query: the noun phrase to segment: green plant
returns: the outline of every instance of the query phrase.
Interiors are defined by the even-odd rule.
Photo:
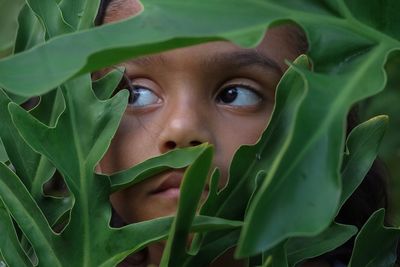
[[[379,116],[366,121],[354,129],[345,141],[345,121],[348,111],[354,104],[383,90],[386,83],[384,68],[387,58],[397,56],[393,51],[400,49],[400,21],[396,13],[400,8],[400,2],[394,0],[365,2],[360,0],[290,1],[205,0],[201,1],[144,0],[144,12],[139,16],[116,24],[92,28],[99,0],[60,1],[29,0],[7,3],[14,13],[1,9],[1,18],[20,27],[15,31],[9,31],[0,42],[3,58],[0,62],[0,135],[6,154],[0,149],[0,233],[0,253],[8,266],[114,266],[130,253],[169,235],[161,266],[204,266],[230,247],[237,246],[236,255],[248,259],[249,266],[292,266],[301,261],[335,249],[357,233],[355,226],[336,224],[333,217],[360,183],[374,160],[387,124],[387,117]],[[269,125],[259,142],[253,146],[243,146],[237,151],[231,167],[229,185],[217,194],[218,171],[213,172],[210,195],[196,217],[196,210],[212,157],[212,146],[206,144],[193,148],[174,151],[110,176],[96,174],[93,170],[106,151],[125,109],[127,94],[122,91],[110,97],[121,77],[118,69],[92,85],[89,72],[141,55],[223,38],[249,47],[259,40],[266,28],[288,20],[298,23],[307,32],[313,69],[309,69],[309,59],[303,55],[290,67],[278,86],[276,105]],[[161,218],[114,229],[109,226],[111,211],[108,199],[110,193],[130,186],[168,168],[180,168],[188,165],[181,191],[180,206],[176,218]],[[400,230],[383,226],[384,210],[378,210],[357,235],[350,266],[392,266],[396,258],[395,251]],[[43,184],[51,178],[56,170],[63,176],[70,192],[70,196],[56,197],[43,195]],[[40,96],[40,104],[28,112],[17,105],[33,96]],[[187,237],[190,231],[197,232],[189,252],[185,250]],[[72,47],[76,47],[75,53],[65,54]],[[65,227],[57,234],[53,228],[57,227]],[[135,32],[134,36],[121,33]]]

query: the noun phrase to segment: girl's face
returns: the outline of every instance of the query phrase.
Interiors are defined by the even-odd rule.
[[[129,104],[118,130],[108,151],[100,164],[101,172],[110,173],[129,168],[133,165],[173,149],[197,145],[204,142],[209,142],[215,146],[214,166],[221,169],[221,188],[228,179],[229,164],[235,151],[243,144],[252,144],[256,142],[266,126],[274,104],[275,87],[287,67],[283,60],[293,60],[298,54],[298,48],[289,36],[293,26],[281,26],[269,30],[260,45],[254,49],[244,49],[228,42],[218,41],[174,50],[131,60],[123,63],[132,86]],[[183,175],[183,169],[163,173],[120,192],[114,193],[111,197],[112,205],[125,222],[130,223],[173,214],[176,210],[179,193],[179,185]],[[129,0],[124,0],[127,8],[107,9],[105,23],[113,22],[134,14],[138,8]]]

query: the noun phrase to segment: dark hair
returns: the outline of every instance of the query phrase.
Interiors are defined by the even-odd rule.
[[[106,11],[107,7],[112,0],[101,0],[99,8],[97,15],[95,19],[95,25],[97,26],[103,24],[104,18]]]

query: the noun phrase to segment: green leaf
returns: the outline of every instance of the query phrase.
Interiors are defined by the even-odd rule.
[[[71,207],[71,202],[66,199],[56,199],[43,196],[43,184],[51,178],[55,170],[52,164],[46,158],[35,152],[32,149],[18,133],[18,131],[12,122],[11,117],[7,109],[8,105],[11,101],[4,92],[0,90],[0,114],[3,120],[0,126],[0,136],[4,141],[4,146],[9,158],[15,168],[16,173],[45,213],[51,224],[52,224]],[[62,96],[57,91],[53,91],[42,97],[39,105],[29,112],[34,116],[44,122],[54,125],[60,114],[63,110],[64,104]]]
[[[71,211],[69,223],[62,233],[63,246],[73,246],[77,249],[73,251],[62,250],[58,251],[63,259],[62,261],[65,266],[96,265],[109,256],[105,252],[102,257],[98,257],[98,249],[97,244],[103,243],[110,233],[107,229],[110,216],[109,193],[109,181],[108,177],[93,174],[94,167],[105,153],[118,126],[119,121],[126,106],[126,92],[120,92],[111,99],[106,101],[101,101],[96,98],[90,86],[91,82],[88,75],[73,80],[63,86],[63,90],[66,106],[64,113],[59,118],[55,127],[49,127],[43,124],[15,104],[10,104],[9,108],[14,122],[24,139],[37,151],[46,156],[63,175],[74,199],[74,206]]]
[[[211,241],[201,247],[201,250],[197,251],[195,255],[189,255],[187,256],[183,266],[188,267],[200,267],[207,266],[217,258],[225,253],[229,249],[233,248],[237,243],[240,233],[240,229],[235,229],[237,230],[223,231],[227,234],[217,236]],[[213,234],[211,233],[207,233],[208,235]]]
[[[373,32],[369,32],[363,28],[362,34],[349,34],[354,30],[350,26],[336,28],[339,24],[326,22],[324,28],[329,37],[320,31],[321,26],[306,20],[303,25],[307,30],[312,41],[320,40],[331,42],[317,44],[311,42],[311,55],[314,60],[314,72],[303,68],[295,67],[308,81],[309,92],[298,112],[296,129],[288,142],[287,151],[276,157],[275,163],[259,194],[259,199],[254,201],[253,210],[248,212],[254,216],[252,222],[245,224],[242,242],[240,246],[239,255],[252,255],[261,250],[270,248],[285,238],[295,234],[306,235],[314,235],[324,230],[332,219],[339,199],[340,185],[338,170],[342,158],[344,130],[343,126],[347,112],[354,103],[362,99],[377,93],[384,88],[385,76],[383,69],[386,60],[385,56],[399,43],[389,37]],[[291,209],[289,213],[276,203],[292,203],[301,203],[306,206]],[[281,200],[276,199],[274,192],[279,192],[278,188],[287,188],[285,193],[277,193]],[[257,225],[264,225],[262,234],[254,230],[249,230],[250,236],[247,229],[258,229]],[[349,58],[349,54],[357,48],[361,52]],[[297,219],[296,221],[283,219],[289,214]],[[333,46],[339,43],[345,48],[340,49]],[[331,49],[338,53],[326,53],[327,49]],[[291,185],[285,185],[284,181],[290,181]],[[297,190],[287,192],[291,188]],[[346,8],[340,4],[341,9]],[[352,15],[345,12],[346,16]],[[327,39],[321,39],[323,35]]]
[[[92,86],[97,98],[102,99],[100,100],[105,100],[109,98],[117,87],[123,77],[124,73],[124,69],[122,68],[118,68],[114,70],[113,70],[105,75],[105,76],[93,82]]]
[[[11,120],[11,117],[8,111],[8,104],[12,102],[5,93],[4,91],[0,90],[0,117],[2,118],[2,122],[0,125],[0,136],[3,142],[4,146],[9,158],[13,164],[17,174],[21,179],[27,188],[30,190],[33,182],[34,176],[37,170],[39,161],[39,155],[30,148],[21,137],[18,133],[14,125]]]
[[[25,1],[21,0],[7,1],[9,0],[0,0],[0,25],[2,25],[0,28],[0,58],[2,58],[9,55],[13,52],[14,44],[17,32],[18,24],[17,18],[20,11],[25,4]]]
[[[383,33],[398,40],[400,39],[400,33],[399,29],[400,25],[400,19],[397,12],[400,8],[400,1],[371,1],[366,5],[364,1],[360,0],[344,0],[349,10],[353,15],[355,19],[379,32]]]
[[[263,6],[261,2],[254,5],[248,5],[240,1],[236,1],[237,7],[228,9],[223,1],[210,4],[191,1],[189,5],[182,5],[181,1],[170,1],[169,5],[160,0],[145,1],[145,11],[139,16],[119,23],[106,25],[83,32],[75,33],[51,40],[44,45],[35,48],[29,51],[0,62],[0,86],[19,95],[32,96],[46,92],[77,75],[115,64],[123,60],[137,56],[144,53],[150,53],[225,37],[234,39],[248,45],[259,41],[266,25],[265,14],[274,14],[274,12]],[[60,16],[54,6],[55,15],[52,19],[58,21],[54,23],[47,23],[56,27],[60,23]],[[211,16],[206,20],[196,20],[194,16],[202,16],[207,13]],[[58,51],[68,51],[72,47],[80,47],[73,53],[65,54]],[[16,67],[22,68],[17,78],[15,74],[11,69]],[[32,0],[36,5],[44,1]],[[120,33],[135,32],[135,35]],[[237,16],[246,19],[236,20]],[[48,77],[41,80],[37,77]],[[56,28],[53,32],[60,32]],[[221,36],[211,38],[208,36]],[[238,31],[241,27],[244,31]],[[42,62],[39,66],[36,62]],[[51,9],[48,6],[45,10]]]
[[[384,221],[385,213],[384,209],[380,209],[373,214],[372,215],[360,231],[356,238],[352,255],[348,267],[380,267],[393,266],[397,257],[397,246],[400,236],[400,229],[398,228],[388,227],[384,226]]]
[[[6,152],[2,141],[1,142],[1,137],[0,139],[0,162],[5,162],[9,160]]]
[[[173,168],[177,169],[181,168],[186,167],[194,162],[204,151],[208,147],[204,146],[198,146],[182,149],[176,149],[169,152],[153,158],[149,159],[130,168],[126,170],[118,172],[114,174],[110,175],[111,183],[111,188],[113,192],[126,188],[135,184],[149,177],[153,176],[166,170]]]
[[[324,140],[312,139],[308,133],[304,133],[304,125],[299,124],[306,115],[300,116],[300,109],[311,105],[305,103],[311,92],[307,89],[304,101],[304,83],[301,76],[292,69],[286,73],[278,87],[275,109],[268,127],[258,146],[259,167],[253,171],[253,178],[258,170],[265,170],[267,175],[249,207],[239,246],[239,254],[243,256],[270,249],[278,243],[291,236],[307,233],[314,233],[323,229],[324,225],[329,223],[333,217],[333,212],[336,206],[335,201],[339,195],[338,185],[334,178],[325,173],[325,179],[321,179],[322,174],[317,172],[324,170],[328,172],[329,168],[323,168],[320,164],[324,151],[318,152],[318,148]],[[299,59],[300,64],[307,65],[307,61]],[[330,199],[331,207],[327,205],[325,199]],[[293,138],[303,138],[294,142]],[[299,157],[304,152],[307,156]],[[316,164],[306,164],[312,161]],[[291,218],[296,217],[295,222]],[[287,135],[288,139],[284,139]]]
[[[110,258],[99,266],[115,266],[115,264],[123,260],[128,255],[145,247],[151,243],[166,239],[169,233],[174,217],[163,217],[151,220],[128,225],[119,229],[113,229],[109,239],[106,243],[107,245],[105,249]],[[191,227],[191,231],[196,232],[200,232],[220,230],[234,228],[242,227],[242,222],[236,221],[232,221],[214,217],[200,216],[196,216]]]
[[[262,267],[288,267],[287,253],[285,247],[285,243],[283,242],[284,243],[280,244],[274,248],[270,252],[265,255],[264,254],[265,260],[263,264]]]
[[[349,135],[346,143],[347,149],[342,168],[342,176],[343,190],[341,195],[340,208],[361,183],[367,173],[372,165],[377,155],[379,147],[388,124],[388,116],[377,116],[355,127]]]
[[[31,9],[38,17],[40,21],[46,30],[46,39],[48,39],[59,35],[68,33],[72,31],[71,27],[64,21],[61,11],[56,1],[57,0],[27,0],[27,3]]]
[[[0,253],[4,259],[8,266],[18,266],[25,267],[32,266],[32,264],[29,260],[27,256],[21,247],[14,227],[13,222],[9,214],[2,201],[0,199],[0,233],[1,237],[0,242]],[[0,265],[1,263],[1,256],[0,258]]]
[[[297,109],[304,93],[304,86],[303,81],[299,75],[292,70],[286,73],[279,86],[277,94],[276,106],[267,130],[256,145],[252,146],[242,146],[236,153],[231,163],[229,180],[227,185],[218,193],[216,189],[218,174],[213,177],[211,187],[207,201],[203,206],[200,212],[201,215],[216,216],[231,219],[239,220],[243,219],[245,210],[248,205],[248,202],[255,190],[256,182],[256,177],[262,178],[269,168],[270,164],[283,145],[292,125]],[[221,233],[208,233],[194,242],[202,242],[201,246],[204,247],[222,238],[230,233],[225,232]],[[309,65],[306,57],[302,57],[296,63]],[[202,247],[198,253],[202,254]],[[219,251],[227,249],[222,247]],[[263,228],[257,228],[260,232]]]
[[[10,213],[16,221],[24,233],[31,242],[41,262],[44,266],[62,266],[60,259],[56,251],[57,245],[56,236],[51,229],[46,218],[29,193],[26,188],[14,173],[2,163],[0,163],[0,196]]]
[[[170,231],[170,235],[164,250],[160,265],[161,266],[182,266],[186,255],[186,246],[191,225],[195,215],[199,202],[201,198],[209,171],[212,163],[213,153],[212,147],[208,147],[196,160],[186,171],[180,188],[180,196],[177,213]]]
[[[45,39],[45,30],[43,26],[32,10],[28,5],[25,5],[21,11],[18,18],[19,25],[18,30],[14,52],[14,53],[18,53],[31,48],[36,45],[44,43]]]
[[[356,234],[358,230],[355,226],[334,223],[321,233],[314,237],[292,238],[286,242],[285,247],[287,252],[288,262],[288,266],[292,267],[303,260],[316,257],[333,250],[343,244]]]
[[[74,1],[64,0],[60,2],[60,7],[63,15],[68,24],[72,26],[76,30],[82,30],[90,28],[94,26],[94,22],[100,2],[100,0],[76,0]]]

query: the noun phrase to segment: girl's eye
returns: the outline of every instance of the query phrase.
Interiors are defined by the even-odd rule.
[[[233,85],[235,86],[230,86],[224,89],[218,94],[217,98],[217,102],[226,105],[237,106],[239,107],[254,106],[258,104],[262,101],[262,99],[259,94],[258,94],[253,90],[240,85]]]
[[[135,107],[143,107],[154,104],[159,103],[160,100],[158,96],[151,90],[145,87],[133,85],[133,87],[128,91],[130,92],[129,99],[129,105]]]

